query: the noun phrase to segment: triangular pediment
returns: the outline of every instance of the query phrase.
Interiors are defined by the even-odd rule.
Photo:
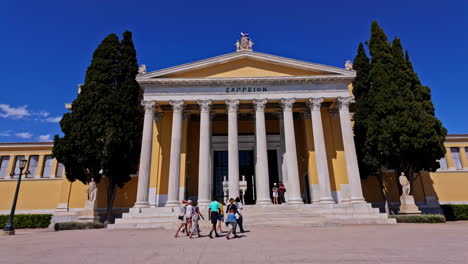
[[[323,75],[326,76],[354,76],[355,72],[335,67],[302,61],[250,51],[243,51],[241,52],[236,52],[195,62],[169,68],[148,73],[137,77],[138,80],[146,80],[164,78],[164,79],[217,78],[245,78],[268,77],[317,76]]]

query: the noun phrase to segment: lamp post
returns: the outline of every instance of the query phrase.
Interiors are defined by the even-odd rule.
[[[7,223],[3,229],[4,233],[8,235],[13,235],[15,234],[14,223],[14,214],[15,212],[18,195],[21,181],[21,177],[23,173],[24,168],[26,167],[27,161],[28,160],[23,159],[19,161],[19,167],[20,171],[18,175],[18,180],[17,184],[14,198],[8,223]],[[13,172],[9,175],[13,177],[15,174],[14,170]],[[25,173],[25,174],[29,174],[29,171]]]

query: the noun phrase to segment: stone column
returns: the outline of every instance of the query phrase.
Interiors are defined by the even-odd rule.
[[[150,101],[142,101],[142,106],[143,104],[145,110],[141,152],[140,157],[138,177],[138,182],[137,195],[136,202],[134,206],[136,208],[149,207],[148,197],[149,191],[149,185],[151,166],[152,139],[153,126],[154,114],[154,102]]]
[[[308,104],[311,110],[312,128],[313,132],[313,136],[315,151],[316,165],[318,177],[319,185],[319,203],[334,203],[331,193],[330,182],[327,160],[325,143],[321,114],[321,104],[324,99],[322,98],[310,98]]]
[[[41,178],[44,168],[45,159],[45,155],[40,155],[39,154],[38,161],[36,172],[34,176],[34,178]]]
[[[238,140],[237,115],[239,100],[226,100],[226,103],[228,111],[228,174],[229,188],[229,192],[228,196],[234,198],[239,197],[239,161]]]
[[[200,106],[200,131],[199,154],[199,170],[198,177],[199,175],[198,192],[198,202],[199,206],[207,206],[210,202],[209,180],[210,174],[209,170],[210,166],[210,133],[211,135],[210,126],[210,109],[212,104],[211,100],[199,100],[198,103]]]
[[[350,118],[349,105],[352,101],[352,97],[338,97],[338,103],[340,120],[346,163],[351,198],[350,199],[350,203],[361,203],[365,202],[363,196],[357,158],[353,135],[353,131]]]
[[[264,111],[267,100],[265,99],[259,99],[261,100],[254,99],[253,103],[255,107],[256,133],[256,169],[257,195],[256,204],[261,205],[272,204],[269,193],[270,193],[268,163],[267,141],[266,134],[265,115]]]
[[[287,186],[288,199],[287,204],[304,204],[300,194],[300,185],[298,171],[297,155],[296,146],[294,127],[293,115],[293,111],[292,111],[295,100],[293,97],[288,99],[281,99],[281,104],[283,109],[284,123],[284,131],[286,150],[287,174],[288,177]]]
[[[172,105],[173,110],[172,125],[171,150],[170,155],[169,177],[168,192],[168,200],[165,206],[168,207],[178,207],[179,205],[180,173],[181,148],[182,130],[182,118],[184,103],[183,99],[176,101],[172,101],[168,102]]]

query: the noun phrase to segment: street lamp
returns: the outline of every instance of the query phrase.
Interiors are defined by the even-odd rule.
[[[15,212],[18,195],[21,181],[21,177],[23,173],[23,171],[26,166],[27,162],[27,160],[23,159],[19,161],[19,167],[20,171],[18,175],[18,180],[14,198],[8,223],[7,223],[3,229],[4,233],[5,233],[9,235],[13,235],[15,234],[14,223],[14,214]],[[9,175],[13,177],[15,175],[14,171]],[[29,171],[28,171],[24,173],[26,175],[30,173]]]

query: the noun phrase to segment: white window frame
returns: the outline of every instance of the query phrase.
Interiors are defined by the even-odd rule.
[[[10,156],[0,156],[0,179],[5,179],[7,175],[8,171],[7,172],[10,162]]]

